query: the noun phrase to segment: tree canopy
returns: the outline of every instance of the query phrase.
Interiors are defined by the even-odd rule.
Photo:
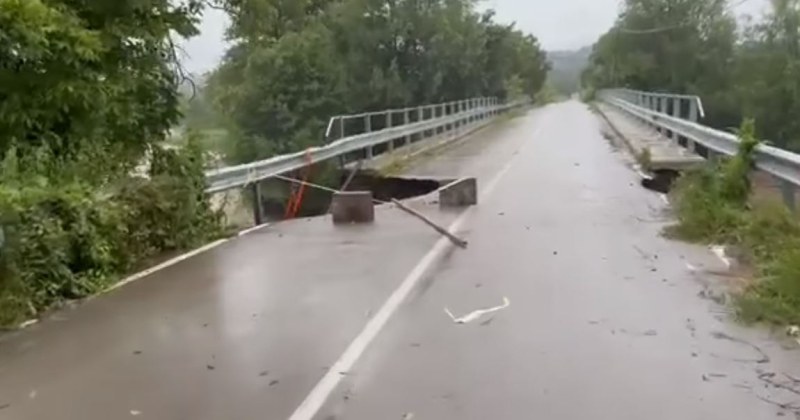
[[[701,95],[709,113],[706,123],[725,129],[738,126],[745,117],[755,117],[758,135],[783,147],[800,148],[800,124],[796,117],[800,106],[800,0],[772,0],[772,11],[754,24],[738,24],[733,15],[730,2],[723,0],[626,0],[614,26],[595,44],[588,68],[583,75],[583,83],[597,88],[612,87],[626,87],[643,90],[676,92]]]
[[[232,44],[222,64],[210,77],[208,91],[215,105],[225,116],[235,137],[234,161],[249,161],[319,143],[328,118],[337,114],[455,100],[478,96],[497,96],[534,95],[543,84],[547,69],[545,55],[535,38],[507,25],[494,23],[492,12],[478,14],[472,0],[306,0],[289,2],[276,0],[223,0],[222,5],[233,19],[227,35]]]

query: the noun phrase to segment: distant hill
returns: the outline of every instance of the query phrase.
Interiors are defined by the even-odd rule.
[[[587,46],[578,50],[570,51],[552,51],[548,52],[548,59],[552,66],[552,68],[548,76],[549,83],[558,91],[563,94],[568,95],[579,91],[581,74],[588,64],[588,61],[592,51],[592,46]]]

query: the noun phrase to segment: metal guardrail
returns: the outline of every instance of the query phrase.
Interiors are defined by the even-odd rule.
[[[476,98],[409,108],[390,109],[373,112],[335,116],[330,119],[325,134],[326,142],[347,137],[353,135],[412,123],[468,111],[478,108],[497,106],[498,102],[497,98]]]
[[[462,101],[397,110],[390,110],[354,115],[339,116],[332,118],[326,131],[326,140],[331,136],[333,128],[340,121],[360,119],[365,122],[365,130],[357,134],[346,134],[345,130],[339,131],[341,137],[323,146],[310,148],[305,151],[278,156],[255,162],[212,170],[206,172],[207,187],[206,192],[211,194],[248,186],[255,186],[255,195],[259,196],[258,181],[306,167],[311,162],[317,163],[341,156],[363,151],[363,156],[367,159],[373,158],[373,147],[389,144],[387,151],[394,150],[396,140],[402,140],[404,145],[410,144],[413,137],[417,137],[417,142],[429,136],[446,134],[452,131],[467,130],[486,124],[496,115],[506,110],[526,104],[529,100],[500,104],[493,98],[477,98]],[[391,124],[393,116],[398,112],[408,116],[407,123],[395,126]],[[376,116],[382,116],[387,123],[376,131],[372,131],[371,123]],[[261,223],[260,208],[254,209],[256,222]],[[411,122],[411,113],[415,113],[418,120]]]
[[[652,93],[620,89],[600,91],[599,98],[603,101],[652,126],[669,138],[679,143],[684,142],[689,150],[695,151],[698,144],[706,150],[709,158],[713,158],[716,154],[732,156],[737,153],[739,146],[739,139],[733,134],[697,124],[697,117],[703,114],[702,102],[695,96]],[[800,155],[767,145],[762,144],[755,150],[755,160],[757,168],[779,179],[784,200],[788,207],[796,210],[796,190],[800,185]],[[688,108],[683,107],[688,103]]]

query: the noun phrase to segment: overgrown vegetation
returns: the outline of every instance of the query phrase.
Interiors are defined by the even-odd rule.
[[[594,46],[589,65],[583,76],[583,85],[590,88],[625,87],[644,90],[697,94],[704,99],[707,116],[703,123],[725,130],[738,126],[746,116],[756,119],[756,135],[786,149],[800,150],[800,90],[800,0],[771,0],[771,12],[753,21],[737,22],[732,7],[739,2],[724,0],[625,0],[620,14],[614,26]]]
[[[178,151],[162,147],[170,129],[179,119],[177,87],[181,80],[170,35],[193,36],[201,1],[129,0],[110,2],[51,0],[0,0],[0,176],[0,225],[3,235],[0,258],[0,326],[10,326],[63,301],[87,296],[105,288],[123,274],[163,252],[190,247],[219,234],[218,220],[204,199],[203,153],[192,140]]]
[[[744,262],[753,266],[758,277],[755,283],[746,289],[738,299],[739,314],[747,321],[762,321],[778,323],[800,323],[800,221],[780,203],[752,202],[751,197],[751,184],[750,177],[753,166],[753,152],[758,145],[752,120],[747,120],[739,131],[741,143],[738,154],[730,160],[717,164],[710,168],[683,176],[673,191],[679,223],[674,229],[676,234],[685,239],[710,243],[722,243],[735,246]]]
[[[206,95],[223,115],[230,137],[229,161],[246,162],[319,144],[330,116],[334,115],[450,101],[481,96],[494,96],[504,99],[525,95],[533,97],[543,84],[547,70],[545,55],[535,38],[506,25],[494,22],[492,12],[479,13],[473,0],[298,0],[294,1],[264,0],[221,0],[220,4],[233,19],[228,35],[231,46],[222,64],[209,78]]]

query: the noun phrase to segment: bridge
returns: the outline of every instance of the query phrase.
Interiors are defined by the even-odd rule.
[[[571,101],[538,107],[483,99],[334,119],[328,133],[332,141],[317,149],[208,173],[210,193],[250,187],[257,196],[258,181],[304,167],[308,159],[371,159],[382,153],[415,154],[433,144],[439,149],[428,158],[408,160],[402,172],[405,177],[478,180],[478,205],[442,209],[435,193],[404,201],[405,205],[470,243],[464,250],[392,203],[376,206],[374,224],[333,225],[329,215],[263,225],[260,205],[254,209],[255,229],[209,245],[126,280],[109,292],[69,309],[61,310],[26,328],[0,336],[0,419],[319,419],[586,419],[770,418],[791,414],[793,393],[785,387],[764,386],[776,374],[798,375],[795,353],[765,331],[733,324],[724,303],[726,261],[705,247],[665,239],[660,232],[673,221],[667,196],[640,187],[641,171],[678,170],[701,163],[695,152],[709,158],[736,153],[736,137],[700,125],[701,103],[692,97],[608,90],[595,112],[583,103]],[[794,206],[800,166],[798,156],[763,145],[758,151],[757,168],[772,177],[787,205]],[[633,151],[651,148],[653,168],[643,167]],[[352,118],[366,121],[355,134],[343,129]],[[513,107],[515,114],[497,118]]]

